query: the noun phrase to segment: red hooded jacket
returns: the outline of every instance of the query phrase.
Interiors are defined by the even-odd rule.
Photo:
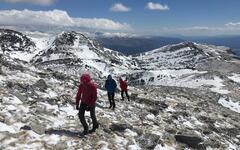
[[[79,102],[86,104],[91,106],[95,105],[97,98],[97,89],[96,85],[92,82],[91,83],[91,78],[89,74],[83,74],[80,79],[81,83],[79,86],[78,91],[76,97],[76,105],[79,106]]]
[[[122,79],[121,77],[120,80],[120,87],[122,91],[126,91],[128,86],[127,82],[123,80]]]

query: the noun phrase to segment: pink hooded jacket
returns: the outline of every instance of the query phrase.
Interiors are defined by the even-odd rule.
[[[91,106],[95,105],[97,98],[97,88],[95,84],[96,83],[91,82],[91,78],[89,74],[83,74],[80,79],[81,83],[79,86],[78,91],[76,97],[76,105],[79,106],[79,102],[86,104]]]

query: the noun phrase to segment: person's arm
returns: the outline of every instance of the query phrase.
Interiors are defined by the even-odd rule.
[[[96,85],[94,85],[93,90],[93,99],[95,103],[97,99],[97,89]]]
[[[126,90],[128,87],[128,83],[129,82],[125,81],[125,86]]]
[[[109,81],[107,79],[104,86],[107,91],[109,87]]]
[[[83,88],[82,90],[82,85],[79,85],[78,91],[76,97],[76,108],[78,111],[79,107],[79,103],[81,99]]]
[[[115,80],[113,80],[114,82],[114,86],[116,89],[117,85],[117,84]]]

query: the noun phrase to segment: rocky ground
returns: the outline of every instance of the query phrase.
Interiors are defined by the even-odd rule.
[[[30,38],[18,32],[0,30],[2,40],[0,50],[0,149],[8,150],[45,149],[100,149],[104,150],[111,149],[126,149],[130,150],[141,149],[170,150],[177,149],[240,150],[240,82],[239,57],[232,55],[229,48],[186,42],[174,45],[170,45],[133,57],[127,57],[122,54],[102,47],[90,39],[81,34],[74,32],[65,32],[50,40],[43,38],[40,43],[37,39]],[[80,74],[87,71],[91,74],[98,87],[98,96],[96,113],[100,126],[96,132],[83,137],[78,136],[83,129],[77,116],[78,112],[75,108],[75,100]],[[120,76],[128,77],[130,86],[129,90],[131,101],[121,101],[119,89],[116,94],[116,110],[110,110],[106,92],[103,86],[107,74],[112,74],[116,81]],[[90,115],[87,111],[86,117],[91,127]],[[9,47],[8,43],[12,43]]]
[[[106,93],[103,88],[103,80],[94,79],[98,84],[98,97],[96,114],[101,127],[94,133],[81,138],[77,136],[83,129],[79,122],[75,108],[74,101],[78,83],[78,76],[70,76],[48,70],[41,70],[23,62],[6,57],[1,57],[0,92],[0,143],[1,141],[0,149],[106,149],[192,149],[239,149],[240,141],[239,108],[233,106],[229,108],[225,107],[227,102],[238,103],[229,96],[220,94],[206,90],[193,89],[180,87],[154,86],[149,85],[130,87],[131,101],[121,101],[119,92],[116,98],[117,106],[115,111],[107,109],[108,103]],[[87,120],[91,125],[91,120],[87,112]]]

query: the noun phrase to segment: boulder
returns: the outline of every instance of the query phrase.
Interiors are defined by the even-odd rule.
[[[190,147],[194,148],[198,148],[200,147],[200,143],[203,142],[202,138],[196,136],[184,135],[175,135],[175,137],[176,141],[186,144]]]
[[[155,148],[158,143],[159,145],[160,136],[158,135],[153,134],[149,133],[145,134],[140,135],[142,136],[137,137],[136,141],[137,141],[142,149],[153,149]]]
[[[26,125],[24,125],[24,126],[19,129],[21,130],[31,130],[31,127]]]
[[[26,102],[28,98],[27,96],[22,94],[18,92],[14,92],[16,93],[14,94],[17,98],[23,102]]]
[[[127,129],[132,129],[133,127],[131,125],[122,123],[112,123],[110,127],[110,128],[112,131],[123,132]]]
[[[42,124],[38,123],[31,123],[30,127],[31,127],[32,130],[38,134],[42,135],[43,134],[45,133],[45,128]]]
[[[41,90],[43,91],[47,89],[48,87],[48,86],[44,80],[42,79],[41,79],[37,81],[33,86],[37,87]]]

